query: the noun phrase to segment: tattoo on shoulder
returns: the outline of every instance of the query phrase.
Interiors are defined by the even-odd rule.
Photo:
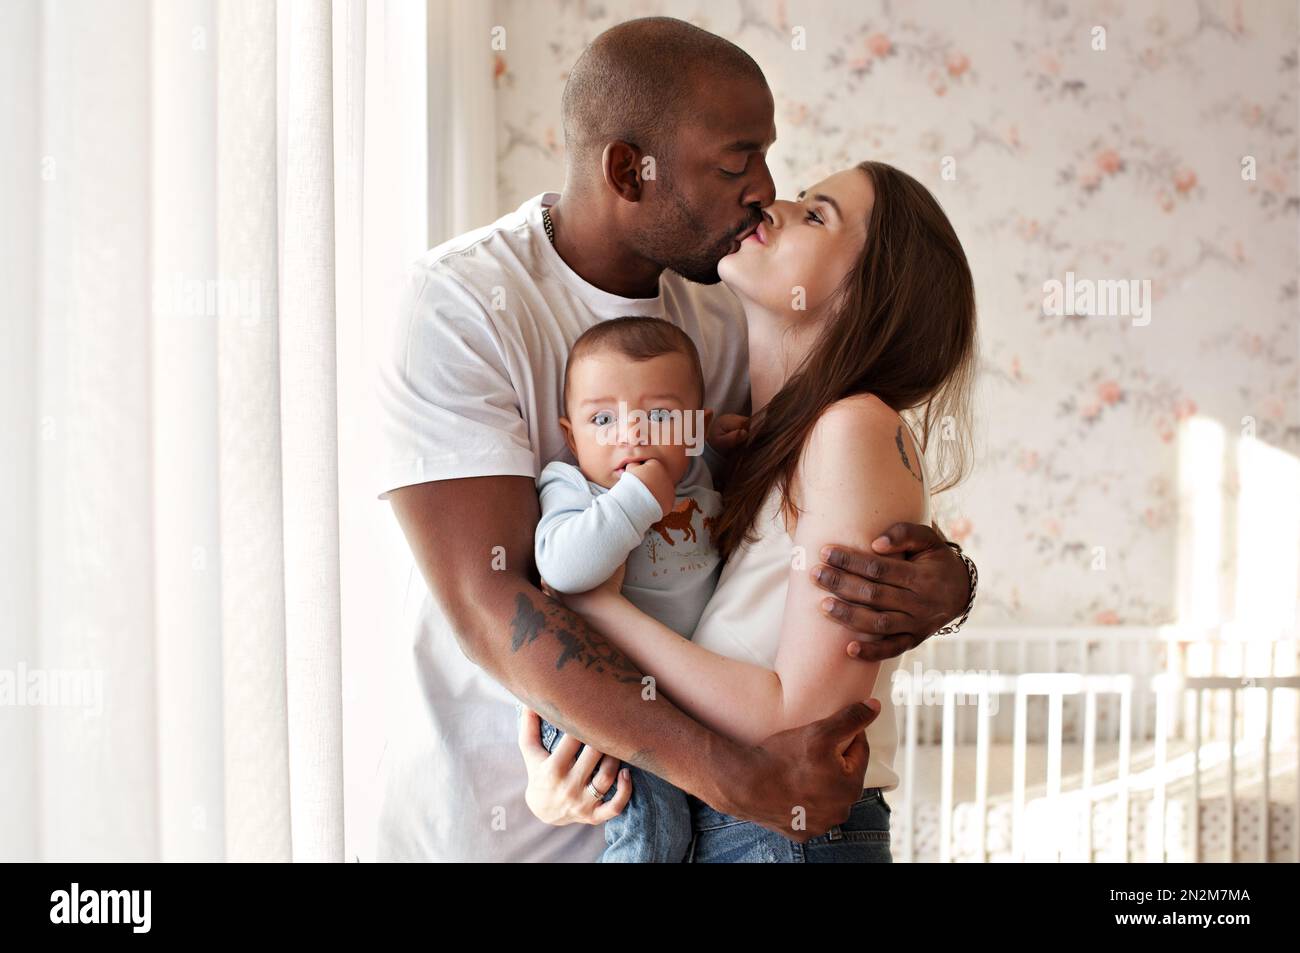
[[[553,638],[558,651],[555,664],[557,670],[573,662],[602,674],[611,674],[617,681],[640,684],[642,674],[621,651],[611,643],[597,636],[571,611],[549,600],[539,608],[527,594],[521,592],[516,595],[516,611],[511,623],[511,647],[513,652],[547,638]]]
[[[899,426],[896,432],[896,444],[903,464],[910,474],[920,482],[924,482],[921,476],[912,466],[908,456],[901,426]]]

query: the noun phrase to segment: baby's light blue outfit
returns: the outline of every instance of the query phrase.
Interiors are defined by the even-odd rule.
[[[622,592],[635,606],[689,639],[718,581],[722,562],[712,542],[712,526],[721,509],[721,496],[715,489],[703,454],[690,457],[687,471],[676,487],[676,506],[666,517],[649,489],[634,476],[626,474],[610,489],[588,481],[577,466],[558,460],[547,465],[538,480],[541,514],[535,537],[535,558],[542,579],[558,592],[585,592],[608,580],[621,565],[628,564]],[[629,765],[634,793],[623,812],[605,824],[606,847],[601,862],[682,862],[691,843],[691,809],[684,791],[644,770]],[[543,720],[542,742],[551,751],[564,732]],[[615,794],[616,784],[606,795],[606,801]]]
[[[603,584],[622,564],[628,563],[622,593],[641,610],[689,639],[714,589],[721,563],[712,542],[711,526],[722,506],[703,455],[688,457],[688,468],[676,489],[675,509],[665,517],[652,492],[636,476],[624,475],[610,490],[587,480],[578,467],[558,460],[546,465],[538,481],[541,515],[535,535],[535,558],[541,576],[554,590],[566,593],[584,592]]]

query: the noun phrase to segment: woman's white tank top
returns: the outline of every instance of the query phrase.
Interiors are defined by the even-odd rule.
[[[716,590],[704,610],[691,640],[696,644],[727,657],[774,669],[792,564],[791,554],[795,544],[781,512],[779,488],[773,487],[755,521],[755,541],[738,546],[723,566]],[[879,716],[865,729],[871,753],[862,787],[893,791],[900,781],[893,767],[899,737],[891,695],[893,675],[900,663],[901,656],[881,662],[872,696],[882,704]],[[926,506],[926,522],[930,521],[929,482],[921,462]],[[914,447],[921,447],[913,434]]]

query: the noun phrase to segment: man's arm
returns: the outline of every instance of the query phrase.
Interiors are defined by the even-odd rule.
[[[972,577],[963,558],[949,546],[937,526],[902,522],[894,524],[865,551],[834,545],[822,548],[820,555],[823,561],[809,570],[813,581],[827,592],[820,611],[863,638],[848,644],[849,653],[870,662],[891,658],[919,645],[948,623],[962,615],[973,599]]]
[[[394,511],[429,588],[446,613],[466,656],[544,717],[606,754],[653,772],[724,812],[756,822],[798,841],[822,833],[843,820],[859,792],[867,755],[863,731],[875,712],[858,703],[830,718],[771,737],[760,746],[740,746],[698,724],[660,695],[652,704],[641,699],[641,673],[618,649],[537,588],[532,554],[539,505],[531,478],[498,476],[447,480],[405,487],[389,493]],[[806,829],[792,832],[790,822],[795,807],[806,811]]]

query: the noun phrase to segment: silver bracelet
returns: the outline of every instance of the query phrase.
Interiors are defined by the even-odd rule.
[[[970,597],[964,612],[959,619],[937,630],[936,635],[951,634],[957,632],[967,620],[974,605],[978,581],[978,572],[975,563],[962,549],[959,544],[951,541],[944,541],[957,552],[964,562],[967,568],[970,584]]]

